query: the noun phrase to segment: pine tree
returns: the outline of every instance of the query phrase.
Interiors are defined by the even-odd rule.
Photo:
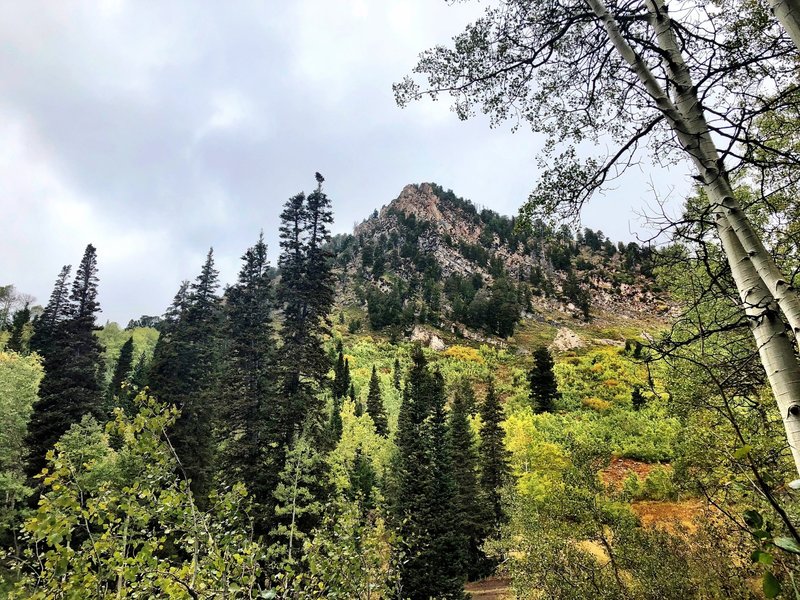
[[[107,404],[108,408],[112,408],[115,404],[115,397],[119,399],[118,406],[122,406],[128,410],[126,406],[127,394],[123,392],[122,385],[127,379],[131,371],[133,356],[133,337],[131,336],[126,341],[121,348],[119,356],[107,392]]]
[[[224,314],[227,351],[220,379],[220,409],[218,417],[218,436],[220,443],[219,471],[221,480],[229,486],[238,481],[245,482],[254,502],[257,533],[267,533],[274,510],[272,492],[276,482],[270,472],[269,458],[265,453],[269,439],[270,405],[276,393],[274,382],[275,358],[272,318],[273,301],[272,284],[266,246],[262,233],[256,243],[244,253],[237,283],[227,290]]]
[[[509,454],[504,445],[504,434],[501,424],[503,420],[503,410],[495,391],[494,381],[491,377],[488,382],[486,397],[480,411],[482,426],[480,432],[481,441],[480,448],[480,486],[487,502],[490,517],[495,527],[499,527],[506,519],[501,500],[501,491],[508,481],[510,472],[508,461]]]
[[[11,324],[11,335],[7,344],[7,348],[12,351],[23,354],[26,350],[24,340],[24,334],[25,326],[29,323],[31,313],[27,302],[24,307],[14,313]]]
[[[337,362],[334,371],[334,379],[332,387],[334,398],[339,399],[344,398],[347,394],[349,390],[351,377],[350,378],[349,359],[345,358],[342,350],[340,348],[338,355]]]
[[[447,441],[452,460],[452,475],[455,485],[454,499],[453,503],[456,523],[465,541],[465,568],[470,580],[487,574],[488,563],[481,547],[487,533],[485,524],[488,516],[485,505],[480,500],[478,477],[478,456],[475,437],[469,421],[470,405],[474,403],[474,394],[470,385],[465,380],[456,388],[448,421],[448,432]]]
[[[554,362],[551,353],[546,347],[542,346],[534,350],[534,364],[528,375],[529,387],[529,396],[534,412],[552,412],[554,408],[554,401],[560,397],[554,372]]]
[[[58,328],[69,316],[69,289],[68,280],[71,270],[71,265],[64,265],[57,278],[48,303],[39,317],[35,320],[30,344],[31,350],[36,352],[46,359],[53,348],[53,338]]]
[[[220,299],[216,292],[218,287],[218,273],[214,266],[213,249],[208,253],[200,274],[190,286],[183,284],[166,314],[164,326],[155,349],[149,376],[150,386],[154,394],[163,402],[177,406],[182,411],[171,432],[171,440],[184,472],[191,481],[191,488],[201,503],[205,500],[211,482],[214,442],[212,435],[212,424],[215,419],[215,386],[217,382],[220,320],[221,316]]]
[[[464,598],[463,587],[464,541],[456,529],[454,506],[455,483],[452,477],[449,450],[445,441],[444,384],[441,374],[430,372],[421,349],[417,346],[412,353],[412,365],[408,375],[398,423],[397,496],[395,500],[395,510],[407,551],[407,559],[401,568],[400,579],[403,596],[416,600],[427,600],[431,598]]]
[[[388,435],[388,422],[381,394],[379,380],[375,366],[373,364],[369,387],[366,410],[372,419],[377,433],[385,437]]]
[[[34,406],[26,440],[29,450],[27,473],[32,478],[46,465],[45,454],[72,424],[77,423],[87,414],[102,419],[103,394],[100,383],[102,361],[100,344],[94,334],[96,314],[100,309],[97,300],[97,261],[95,247],[89,243],[76,274],[67,303],[64,292],[69,268],[62,269],[39,328],[37,346],[43,350],[45,359],[45,374],[39,390],[40,399]]]
[[[401,390],[402,384],[402,377],[400,359],[396,357],[394,363],[393,378],[393,382],[394,386],[398,391]]]

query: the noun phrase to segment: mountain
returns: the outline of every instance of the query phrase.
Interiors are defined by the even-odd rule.
[[[349,311],[355,321],[359,310],[367,312],[363,318],[374,331],[388,330],[392,336],[422,335],[419,328],[427,326],[448,334],[497,343],[533,328],[599,328],[611,322],[641,331],[641,323],[658,319],[669,311],[669,303],[652,278],[651,248],[635,243],[614,243],[601,232],[587,229],[575,233],[566,226],[555,228],[539,220],[523,228],[514,219],[477,206],[433,183],[407,184],[398,197],[356,226],[352,235],[338,236],[333,242],[340,272],[340,310]]]

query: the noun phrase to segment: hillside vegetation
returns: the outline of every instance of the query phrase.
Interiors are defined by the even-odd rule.
[[[194,282],[182,284],[162,319],[134,318],[125,329],[112,322],[96,328],[96,249],[89,245],[74,278],[64,268],[47,305],[32,319],[8,321],[0,355],[0,484],[4,501],[0,521],[4,595],[15,598],[463,598],[466,583],[490,579],[467,589],[497,591],[520,598],[757,598],[792,589],[800,543],[793,527],[798,502],[784,483],[792,479],[792,459],[748,334],[724,297],[693,297],[687,290],[708,276],[701,263],[672,261],[690,248],[676,245],[658,253],[637,244],[615,244],[598,231],[555,229],[537,221],[528,229],[431,184],[411,185],[347,236],[330,237],[331,210],[319,175],[316,191],[290,198],[282,213],[279,270],[268,265],[263,237],[245,251],[238,280],[221,291],[211,251]],[[697,335],[707,315],[727,326]]]

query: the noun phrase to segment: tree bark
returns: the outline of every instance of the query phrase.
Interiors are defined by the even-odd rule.
[[[658,44],[664,53],[675,92],[674,102],[665,92],[647,65],[625,39],[601,0],[586,0],[587,4],[601,21],[615,49],[627,61],[670,124],[683,148],[690,156],[701,177],[714,215],[720,240],[746,313],[749,319],[758,350],[782,418],[798,474],[800,470],[800,368],[775,301],[782,301],[781,307],[795,332],[800,332],[800,301],[784,280],[777,281],[767,263],[777,268],[736,201],[724,167],[711,137],[703,111],[662,0],[646,0]]]
[[[796,0],[770,0],[769,3],[776,18],[781,24],[787,32],[796,46],[800,49],[800,1]]]

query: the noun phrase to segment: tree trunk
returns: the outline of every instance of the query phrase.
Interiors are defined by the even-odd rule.
[[[800,1],[796,0],[770,0],[769,3],[775,16],[787,32],[796,46],[800,49]]]
[[[634,71],[672,127],[682,147],[690,156],[701,176],[714,214],[722,247],[730,266],[737,289],[749,319],[758,350],[783,421],[798,474],[800,470],[800,367],[775,303],[776,299],[782,300],[781,307],[795,332],[800,332],[800,302],[789,287],[769,278],[765,279],[762,270],[768,261],[774,263],[736,202],[725,170],[714,145],[694,86],[682,56],[662,0],[646,0],[659,46],[665,54],[675,92],[675,103],[670,99],[643,60],[624,39],[614,19],[600,0],[586,0],[588,5],[602,22],[613,45]],[[753,249],[754,239],[758,241],[759,250]],[[794,312],[792,297],[799,306]],[[751,247],[744,246],[743,239],[747,240]],[[780,297],[773,294],[783,292]]]
[[[793,331],[796,341],[800,343],[800,298],[784,277],[734,196],[722,161],[712,140],[702,105],[698,97],[688,68],[685,62],[666,7],[663,0],[646,0],[646,5],[651,15],[650,20],[657,36],[658,45],[667,55],[667,68],[674,86],[674,105],[682,118],[682,125],[674,127],[682,147],[690,155],[707,187],[718,179],[725,179],[725,184],[722,195],[714,199],[712,208],[717,216],[724,215],[768,290],[774,298]]]

